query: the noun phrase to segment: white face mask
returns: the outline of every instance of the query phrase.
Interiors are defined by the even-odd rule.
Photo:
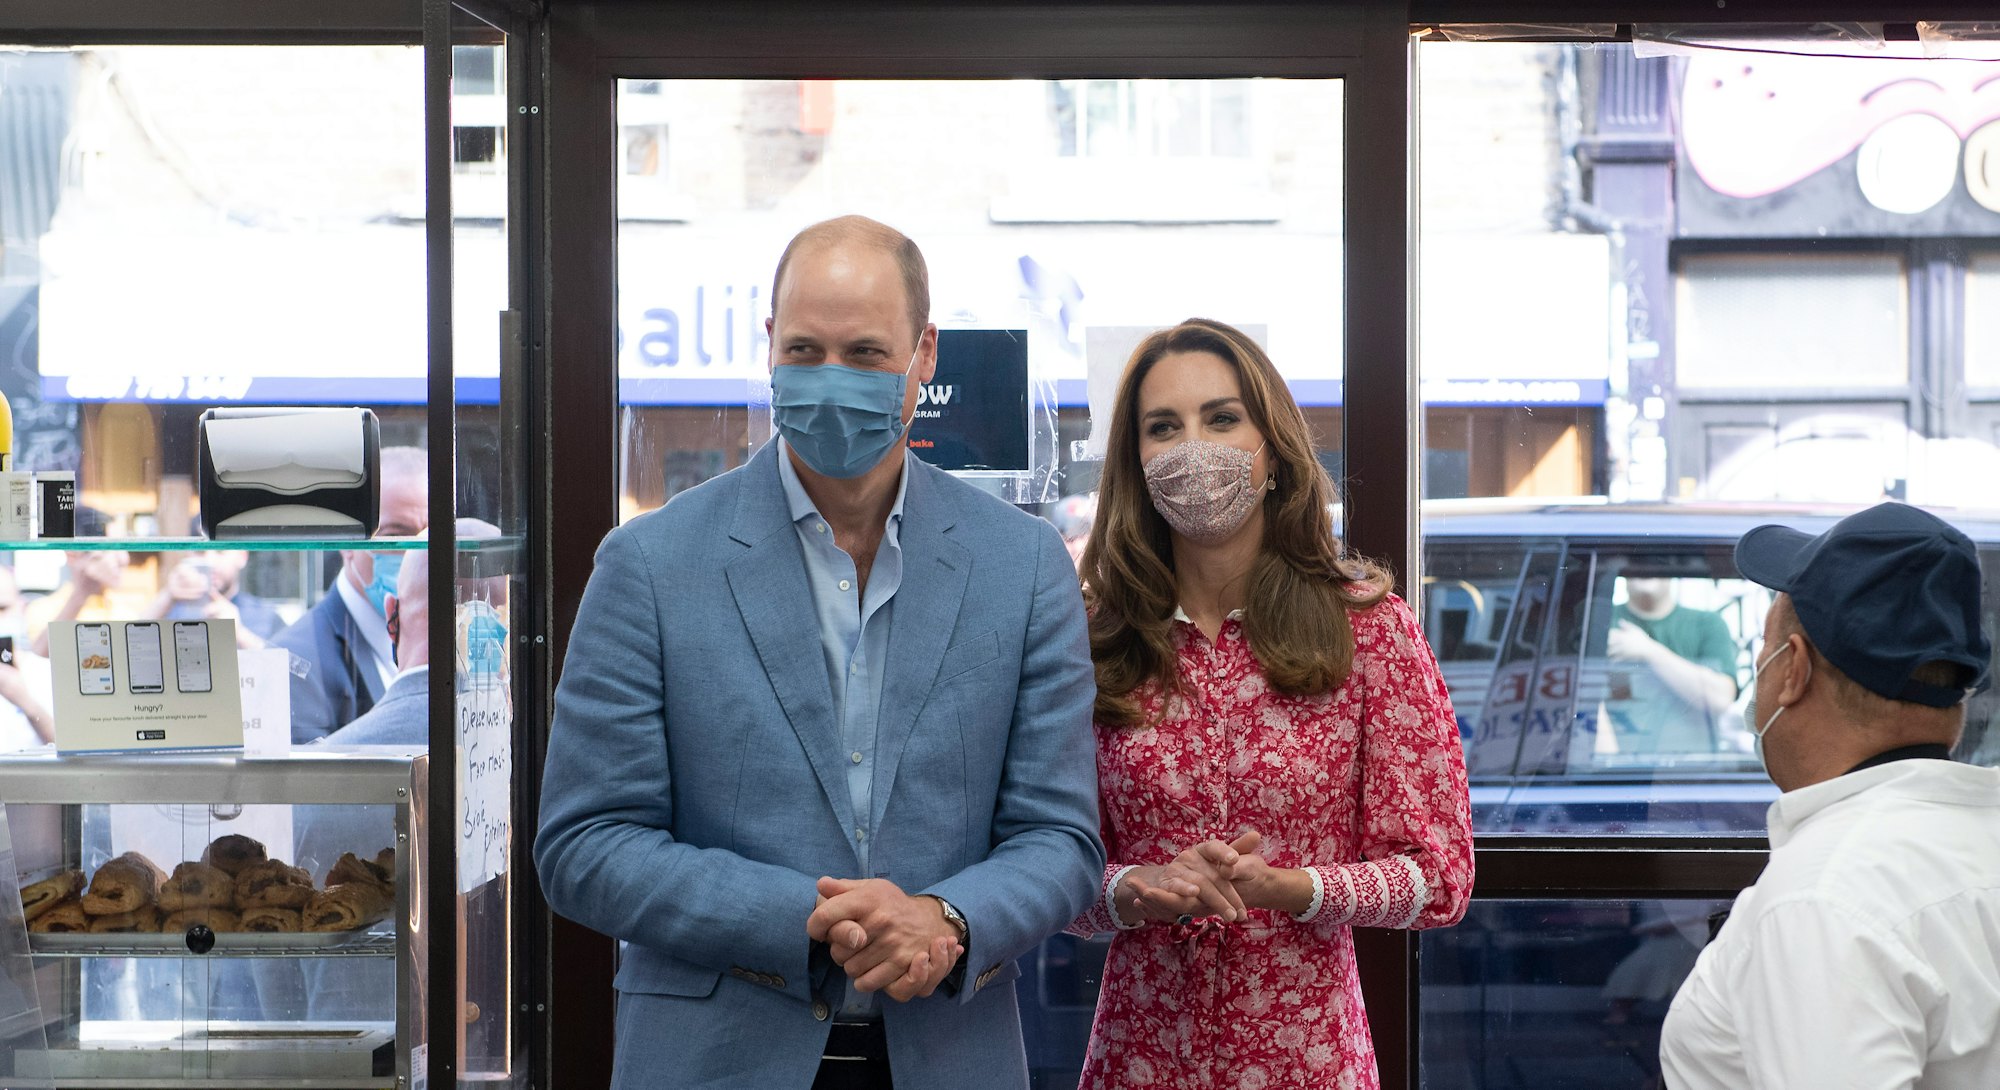
[[[1755,753],[1768,775],[1768,764],[1765,757],[1764,739],[1771,727],[1787,708],[1782,705],[1760,724],[1757,720],[1756,687],[1762,670],[1784,652],[1791,649],[1792,645],[1788,640],[1783,646],[1772,652],[1760,662],[1754,663],[1750,698],[1745,707],[1745,720],[1753,734]],[[1808,659],[1808,681],[1810,677],[1811,664]]]

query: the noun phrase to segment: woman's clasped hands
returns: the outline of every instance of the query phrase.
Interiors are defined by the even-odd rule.
[[[1258,852],[1262,837],[1252,830],[1229,842],[1213,838],[1186,848],[1167,865],[1137,866],[1125,872],[1113,894],[1115,908],[1122,920],[1173,923],[1211,916],[1230,923],[1246,920],[1249,909],[1265,909],[1298,914],[1310,907],[1313,885],[1306,871],[1271,867]]]

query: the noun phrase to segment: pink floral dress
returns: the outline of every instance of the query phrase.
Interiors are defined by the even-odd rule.
[[[1165,687],[1154,685],[1138,694],[1155,727],[1097,729],[1098,765],[1107,855],[1106,886],[1127,865],[1164,864],[1193,843],[1258,831],[1267,863],[1280,868],[1314,867],[1325,889],[1320,912],[1307,922],[1264,909],[1233,925],[1213,918],[1120,930],[1105,899],[1070,926],[1079,935],[1118,930],[1110,950],[1082,1080],[1085,1090],[1157,1087],[1180,1090],[1375,1089],[1379,1082],[1354,956],[1350,927],[1421,928],[1454,924],[1465,911],[1474,873],[1467,784],[1455,719],[1436,663],[1407,604],[1391,596],[1352,617],[1357,645],[1353,674],[1333,693],[1301,698],[1270,691],[1238,619],[1226,620],[1214,643],[1185,619],[1174,622],[1183,698],[1172,699],[1159,720]]]

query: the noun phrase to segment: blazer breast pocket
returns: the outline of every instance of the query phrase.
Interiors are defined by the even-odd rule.
[[[942,659],[936,683],[941,686],[960,676],[986,665],[999,657],[998,639],[993,632],[987,632],[970,638],[953,645],[947,649]]]

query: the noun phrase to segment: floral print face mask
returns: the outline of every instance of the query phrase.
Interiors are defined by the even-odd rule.
[[[1242,527],[1264,492],[1274,481],[1261,488],[1252,484],[1255,458],[1265,447],[1251,453],[1223,444],[1189,438],[1147,461],[1142,468],[1153,505],[1174,531],[1193,543],[1212,544],[1227,539]]]

